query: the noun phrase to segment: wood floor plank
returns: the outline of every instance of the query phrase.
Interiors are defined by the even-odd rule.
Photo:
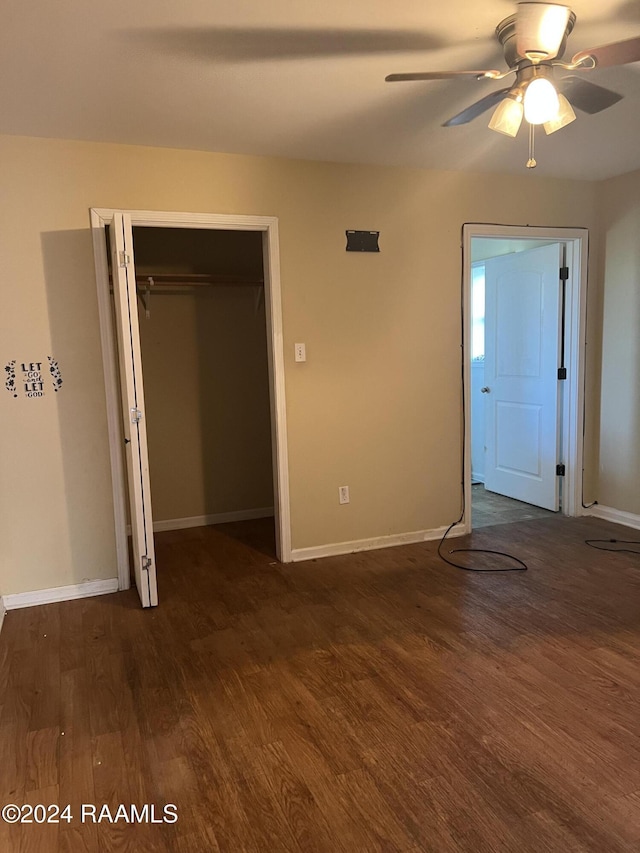
[[[292,850],[309,851],[323,851],[329,849],[339,849],[340,845],[336,840],[327,817],[318,806],[312,792],[289,758],[281,743],[272,743],[255,750],[253,764],[257,771],[254,775],[263,778],[267,789],[285,823],[287,830],[280,833],[284,843],[288,832],[294,841]],[[276,835],[269,846],[260,849],[271,849],[278,844]]]
[[[410,831],[401,821],[381,794],[372,776],[364,768],[339,775],[336,780],[337,787],[342,804],[347,811],[359,814],[361,820],[367,824],[370,830],[379,842],[383,849],[391,851],[403,851],[412,846],[415,840]]]
[[[56,823],[40,822],[47,814],[42,812],[42,808],[59,802],[59,793],[57,784],[31,790],[27,792],[25,802],[34,807],[33,815],[29,818],[32,822],[28,824],[23,824],[21,834],[20,853],[42,853],[49,850],[57,850],[59,846],[60,825]]]
[[[57,786],[59,777],[59,769],[58,760],[60,731],[58,727],[35,731],[30,731],[27,736],[27,773],[25,789],[30,791]]]

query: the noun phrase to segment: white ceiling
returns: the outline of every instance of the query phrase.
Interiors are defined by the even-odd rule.
[[[494,30],[497,23],[516,9],[507,0],[397,0],[268,0],[111,0],[105,3],[94,0],[5,0],[0,38],[0,132],[310,159],[482,171],[524,172],[527,155],[525,131],[515,141],[487,130],[490,111],[466,126],[442,128],[441,123],[503,82],[465,80],[385,84],[384,77],[391,72],[505,67]],[[625,95],[623,101],[592,117],[580,112],[575,123],[547,138],[541,132],[537,144],[538,174],[597,180],[640,168],[640,64],[584,73],[587,79]],[[635,0],[576,0],[572,7],[578,18],[565,55],[640,34],[640,3]]]

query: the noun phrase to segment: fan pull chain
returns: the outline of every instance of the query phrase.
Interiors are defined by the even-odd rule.
[[[533,124],[529,124],[529,158],[525,166],[530,169],[537,167],[537,162],[534,155],[534,129],[535,129]]]

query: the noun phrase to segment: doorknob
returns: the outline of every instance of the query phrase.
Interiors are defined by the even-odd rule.
[[[490,388],[487,386],[485,386],[480,389],[481,391],[481,393],[488,393],[490,392]]]

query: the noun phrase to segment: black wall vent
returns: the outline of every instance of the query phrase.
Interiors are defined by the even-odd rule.
[[[380,252],[378,243],[379,231],[373,231],[347,230],[346,233],[347,240],[346,251],[350,252]]]

